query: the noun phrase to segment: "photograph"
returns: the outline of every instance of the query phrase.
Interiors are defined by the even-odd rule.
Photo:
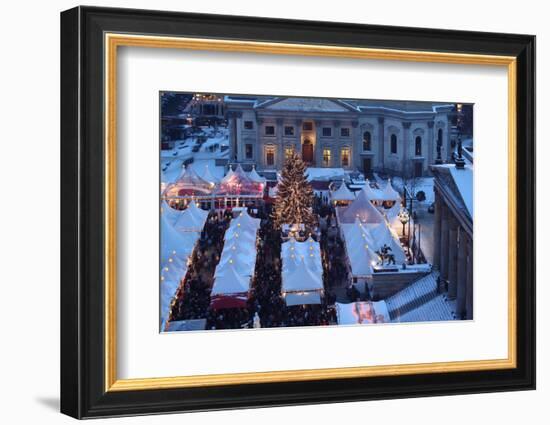
[[[473,200],[474,168],[473,103],[358,99],[164,91],[159,93],[160,131],[159,186],[160,270],[160,332],[357,325],[464,320],[473,320]]]

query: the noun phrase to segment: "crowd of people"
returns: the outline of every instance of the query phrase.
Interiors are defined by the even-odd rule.
[[[317,202],[313,209],[320,217],[320,231],[314,237],[319,238],[323,259],[325,292],[320,304],[287,306],[281,292],[281,245],[282,241],[280,229],[275,228],[269,214],[269,210],[262,209],[255,211],[255,216],[262,219],[258,234],[258,251],[254,278],[246,308],[234,308],[214,309],[210,307],[210,292],[212,287],[214,273],[223,248],[224,234],[231,219],[231,213],[219,214],[212,213],[206,223],[194,252],[184,280],[178,291],[172,306],[171,320],[206,319],[205,329],[230,329],[253,328],[255,316],[259,317],[261,327],[268,328],[274,327],[315,326],[336,324],[336,316],[334,305],[337,298],[333,289],[343,285],[347,278],[344,245],[334,224],[334,211],[332,207],[322,202]],[[349,293],[349,299],[353,298],[355,294]]]
[[[191,260],[182,284],[178,290],[174,301],[172,305],[171,316],[171,321],[180,320],[186,320],[201,319],[206,318],[210,303],[210,293],[212,285],[214,272],[223,248],[223,238],[231,217],[227,215],[219,216],[215,214],[211,214],[208,218],[202,231],[201,236],[192,254]]]

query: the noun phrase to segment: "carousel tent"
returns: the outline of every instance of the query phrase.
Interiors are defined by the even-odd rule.
[[[263,184],[253,180],[245,173],[240,164],[239,164],[234,172],[231,168],[228,173],[221,181],[219,186],[216,191],[216,196],[235,196],[258,197],[262,197],[263,193]]]
[[[212,184],[201,177],[189,166],[186,169],[184,165],[180,176],[175,183],[167,185],[164,195],[167,198],[175,198],[198,195],[206,195],[211,193],[212,189]]]
[[[351,201],[355,200],[355,196],[353,192],[351,192],[343,180],[342,183],[340,187],[336,190],[332,192],[330,196],[332,201]]]
[[[389,323],[390,319],[388,310],[385,301],[379,301],[377,302],[358,302],[346,304],[340,303],[336,303],[336,309],[338,325],[372,324],[377,323]]]
[[[221,179],[220,183],[225,183],[229,181],[232,177],[234,173],[233,168],[232,170],[232,165],[230,165],[227,174]]]
[[[266,179],[258,174],[255,168],[255,166],[254,164],[252,170],[248,173],[248,177],[253,181],[257,183],[264,184],[266,183]]]
[[[207,164],[204,169],[204,172],[202,178],[206,181],[210,183],[211,187],[214,187],[218,182],[219,184],[219,179],[214,176],[211,172],[209,168],[208,164]]]
[[[383,217],[379,211],[373,205],[370,198],[372,190],[369,190],[370,186],[367,184],[359,193],[356,198],[348,207],[342,208],[338,208],[339,216],[339,221],[342,223],[354,223],[357,218],[363,223],[379,223],[383,222]]]
[[[180,232],[201,232],[207,219],[209,213],[206,211],[198,207],[193,200],[184,211],[180,215],[173,226]]]

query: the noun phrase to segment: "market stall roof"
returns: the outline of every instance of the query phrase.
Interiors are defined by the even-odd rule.
[[[250,288],[250,279],[243,276],[238,272],[235,267],[231,265],[225,270],[223,274],[216,276],[214,282],[211,293],[211,295],[221,295],[244,294],[248,292]]]
[[[198,236],[197,232],[190,232],[182,233],[177,231],[168,221],[166,217],[161,216],[160,236],[161,242],[161,264],[165,263],[170,257],[174,256],[185,261],[192,251]]]
[[[321,294],[318,292],[305,292],[301,293],[287,293],[284,298],[287,306],[317,304],[321,304]]]
[[[353,192],[349,190],[343,179],[340,187],[336,190],[331,193],[331,200],[336,201],[351,201],[355,199],[355,196]]]
[[[225,253],[223,252],[215,272],[215,277],[221,276],[226,273],[230,269],[234,269],[239,270],[239,274],[242,276],[252,276],[254,272],[255,266],[256,257],[243,252],[236,252],[235,254]]]
[[[356,198],[348,207],[342,208],[339,217],[340,221],[344,223],[354,223],[357,218],[364,223],[379,223],[383,222],[383,218],[380,212],[372,205],[369,193],[370,186],[367,184],[359,193]]]
[[[380,223],[378,224],[367,226],[367,233],[369,237],[369,243],[374,251],[379,250],[385,245],[391,249],[391,254],[393,254],[397,265],[406,262],[406,257],[398,238],[390,230],[385,223]]]
[[[174,227],[180,232],[201,232],[207,219],[209,213],[206,211],[198,207],[194,201],[191,201],[188,206],[181,214],[175,222]]]
[[[256,232],[254,229],[248,228],[242,228],[235,226],[231,226],[226,230],[224,238],[227,243],[232,240],[239,242],[245,241],[255,248]]]
[[[312,270],[308,265],[304,259],[301,259],[298,267],[284,271],[283,272],[282,286],[283,292],[292,292],[313,291],[322,290],[323,288],[322,274],[317,271]]]
[[[401,201],[401,197],[399,194],[393,187],[389,178],[388,181],[385,187],[381,192],[381,200],[386,201]]]
[[[371,187],[370,182],[367,178],[363,187],[359,193],[363,192],[366,198],[370,201],[376,200],[380,200],[381,196],[380,191],[379,189],[375,189]]]
[[[255,231],[260,227],[261,219],[251,217],[246,209],[242,209],[238,214],[233,220],[232,225],[233,225],[241,229],[251,229]]]
[[[170,224],[174,224],[180,216],[182,213],[182,211],[170,207],[166,200],[162,200],[161,203],[160,209],[161,213],[161,215],[165,216],[168,221]]]
[[[304,262],[305,266],[316,274],[322,276],[323,270],[321,258],[320,245],[310,237],[308,240],[300,242],[292,238],[282,244],[281,252],[282,264],[282,269],[283,273],[291,272],[300,266],[302,260]]]
[[[372,265],[378,261],[379,261],[379,257],[374,253],[374,248],[370,245],[369,236],[365,228],[361,226],[357,220],[355,223],[342,225],[347,254],[353,276],[367,276],[372,274]]]

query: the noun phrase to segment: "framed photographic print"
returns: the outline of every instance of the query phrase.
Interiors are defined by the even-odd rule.
[[[62,163],[61,412],[79,418],[530,389],[535,388],[535,267],[534,36],[86,7],[78,7],[61,13],[61,157]]]

